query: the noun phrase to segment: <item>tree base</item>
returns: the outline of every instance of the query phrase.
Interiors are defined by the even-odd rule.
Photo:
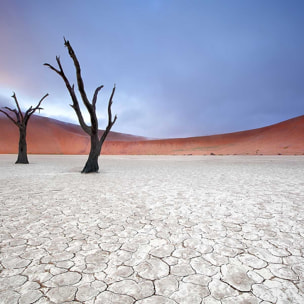
[[[29,164],[29,162],[26,154],[24,155],[18,155],[17,162],[16,160],[15,164]]]
[[[89,158],[86,163],[85,166],[81,172],[82,173],[97,173],[99,170],[98,159],[94,160],[93,160]]]

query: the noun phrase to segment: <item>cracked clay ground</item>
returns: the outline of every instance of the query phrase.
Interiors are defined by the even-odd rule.
[[[15,304],[76,303],[99,304],[174,304],[179,303],[234,304],[249,303],[304,304],[304,156],[100,156],[101,173],[85,175],[79,173],[86,160],[86,156],[29,156],[30,165],[14,165],[16,155],[0,155],[0,303]]]

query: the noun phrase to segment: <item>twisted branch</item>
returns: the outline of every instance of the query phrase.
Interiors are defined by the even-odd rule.
[[[33,113],[35,113],[36,110],[42,110],[44,109],[40,107],[40,106],[43,100],[48,96],[50,95],[48,93],[44,95],[40,100],[35,108],[34,108],[31,106],[26,112],[24,116],[24,119],[25,125],[27,124],[30,117]]]
[[[69,81],[66,76],[64,72],[60,61],[60,57],[56,55],[56,60],[59,67],[59,70],[47,63],[44,63],[44,65],[49,67],[52,70],[59,74],[64,81],[73,102],[73,103],[74,104],[70,105],[75,111],[78,118],[78,120],[83,130],[89,135],[91,135],[91,128],[86,124],[82,115],[77,97],[74,90],[74,85],[71,86]]]
[[[23,120],[23,115],[18,102],[15,92],[13,92],[12,98],[14,99],[18,109],[18,113],[20,114],[22,122]]]
[[[41,110],[44,109],[40,107],[40,106],[42,102],[49,94],[44,95],[40,100],[37,105],[37,106],[33,108],[32,106],[26,111],[24,115],[23,114],[21,110],[20,106],[15,93],[12,94],[14,95],[10,96],[14,99],[17,106],[17,109],[12,109],[8,107],[3,107],[6,109],[11,112],[13,112],[16,116],[16,120],[10,116],[7,112],[1,109],[0,108],[0,112],[4,113],[12,122],[20,128],[25,128],[31,115],[37,110]]]
[[[68,49],[69,54],[72,59],[73,60],[76,71],[76,76],[77,80],[78,88],[79,91],[84,104],[91,116],[92,113],[93,115],[93,110],[92,106],[89,101],[86,94],[84,87],[84,85],[81,74],[81,70],[79,62],[74,51],[69,42],[64,37],[64,44]]]
[[[112,114],[111,107],[113,102],[113,98],[116,88],[116,87],[114,84],[111,95],[109,99],[108,106],[108,124],[105,131],[104,132],[100,140],[101,143],[105,142],[104,141],[117,119],[117,115],[116,114],[113,121],[112,118]]]
[[[6,112],[1,109],[0,108],[0,112],[1,112],[7,116],[15,125],[19,126],[17,122],[18,121],[16,121]],[[9,109],[9,110],[13,111],[10,109]],[[7,108],[6,106],[5,108]]]
[[[96,107],[97,99],[99,91],[103,88],[103,84],[95,89],[91,104],[88,99],[85,91],[84,84],[81,74],[81,70],[79,62],[73,49],[69,41],[64,38],[64,44],[67,48],[70,56],[73,61],[75,68],[76,72],[77,84],[80,95],[82,99],[83,103],[90,114],[91,126],[88,126],[84,121],[83,116],[80,109],[78,100],[75,93],[74,85],[71,86],[69,81],[64,73],[60,60],[60,58],[56,55],[56,59],[59,69],[58,69],[47,63],[43,64],[57,73],[63,79],[72,99],[73,103],[71,106],[75,111],[81,126],[84,131],[91,136],[98,136],[98,121],[96,113]],[[112,100],[115,92],[115,86],[114,86],[108,105],[108,125],[103,135],[100,140],[101,145],[118,117],[116,115],[113,121],[112,118],[111,107],[113,102]]]

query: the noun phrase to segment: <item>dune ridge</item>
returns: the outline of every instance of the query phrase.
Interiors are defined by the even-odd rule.
[[[253,155],[257,154],[270,155],[304,155],[304,115],[266,127],[245,131],[216,135],[184,138],[168,139],[150,140],[144,137],[114,132],[110,133],[102,149],[102,154],[117,155],[121,154],[126,155],[199,155],[222,154]],[[80,126],[40,116],[33,116],[28,125],[27,141],[29,154],[88,154],[90,146],[89,138],[83,131]],[[6,154],[17,153],[18,149],[18,139],[19,135],[18,130],[4,115],[0,115],[0,154]]]

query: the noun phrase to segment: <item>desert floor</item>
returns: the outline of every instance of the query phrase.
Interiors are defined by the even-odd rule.
[[[87,156],[57,156],[29,155],[30,165],[15,165],[16,155],[0,155],[0,303],[18,304],[33,303],[65,303],[114,304],[212,303],[225,304],[256,303],[299,304],[304,303],[304,156],[100,156],[100,173],[85,175],[80,173]]]

